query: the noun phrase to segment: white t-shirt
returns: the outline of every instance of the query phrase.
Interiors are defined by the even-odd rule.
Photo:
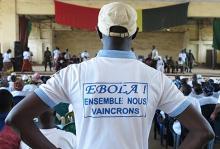
[[[186,53],[181,53],[183,52],[179,53],[179,57],[181,57],[181,60],[185,63],[187,55],[186,57]]]
[[[71,56],[69,52],[66,52],[66,54],[64,56],[65,59],[68,60],[69,60]]]
[[[171,116],[177,116],[187,108],[190,104],[167,76],[156,70],[137,60],[133,52],[109,50],[101,50],[96,57],[78,64],[73,64],[56,73],[52,78],[47,81],[47,84],[42,84],[35,92],[45,103],[52,107],[61,102],[72,103],[75,117],[77,140],[77,149],[84,149],[93,148],[98,149],[120,149],[124,148],[129,149],[139,149],[141,148],[148,149],[148,139],[152,122],[156,109],[159,109],[167,113]]]
[[[85,51],[81,53],[81,57],[83,60],[84,61],[88,59],[89,59],[90,56],[88,52]]]
[[[26,60],[30,60],[31,58],[31,53],[28,51],[24,51],[23,54],[23,59]]]
[[[54,56],[54,60],[55,59],[59,58],[60,52],[61,54],[60,50],[56,49],[53,51]]]
[[[66,149],[76,149],[76,136],[73,134],[72,133],[57,129],[58,128],[53,128],[51,129],[40,129],[40,130],[49,141],[54,144],[57,148]],[[31,149],[30,147],[25,144],[25,143],[21,141],[20,145],[20,149]]]
[[[164,72],[164,63],[162,59],[158,59],[157,62],[157,70],[162,71],[160,72]]]
[[[158,56],[158,52],[157,49],[153,49],[152,52],[152,58],[153,60],[157,60],[159,55]]]
[[[201,106],[209,104],[217,104],[218,103],[218,99],[212,96],[206,96],[208,97],[205,96],[201,98],[199,98],[200,107]]]
[[[11,92],[11,93],[13,97],[18,96],[26,96],[26,93],[22,91],[15,91],[17,90]]]
[[[11,53],[4,53],[3,56],[3,62],[11,62],[11,60],[10,60],[12,57]]]
[[[38,86],[34,84],[26,84],[23,88],[22,92],[23,91],[27,93],[27,94],[33,92],[34,90],[38,88]]]
[[[198,112],[201,113],[201,109],[199,101],[199,99],[197,99],[189,95],[187,99],[190,103],[191,101],[191,103]]]
[[[213,97],[218,98],[219,98],[220,92],[213,92]]]

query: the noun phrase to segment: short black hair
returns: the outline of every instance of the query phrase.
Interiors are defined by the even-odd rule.
[[[194,84],[193,88],[196,95],[199,95],[203,93],[202,86],[203,85],[196,83],[198,84]]]
[[[182,93],[185,95],[183,96],[188,96],[192,91],[192,87],[191,86],[187,84],[183,84],[181,88],[182,88]]]
[[[14,82],[15,82],[17,78],[16,75],[12,75],[11,77],[11,81]]]
[[[220,91],[220,84],[215,83],[213,84],[214,92],[216,92]]]
[[[5,89],[0,89],[0,112],[9,112],[12,107],[13,107],[13,98],[12,94],[7,90]]]

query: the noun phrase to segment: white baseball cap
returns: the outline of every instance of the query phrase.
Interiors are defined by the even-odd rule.
[[[102,7],[99,13],[98,20],[98,27],[101,33],[107,36],[122,37],[122,38],[131,36],[136,32],[137,28],[137,22],[136,24],[137,18],[137,14],[136,10],[129,5],[121,2],[114,2],[105,5]],[[120,33],[110,32],[110,27],[112,27],[113,26],[121,26],[127,29],[129,31],[126,33]]]

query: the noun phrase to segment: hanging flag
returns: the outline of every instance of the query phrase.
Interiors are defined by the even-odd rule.
[[[143,31],[153,31],[162,29],[176,26],[186,24],[187,22],[187,17],[188,7],[189,3],[184,3],[182,4],[181,4],[169,6],[157,8],[147,9],[143,9],[142,13],[143,25],[142,23],[143,29]]]
[[[64,25],[67,25],[75,28],[84,29],[92,31],[95,31],[96,29],[98,18],[99,9],[95,8],[92,8],[81,6],[70,4],[58,1],[55,1],[55,19],[56,23]]]
[[[213,48],[219,50],[220,50],[220,18],[215,18],[213,21]]]
[[[149,31],[153,31],[171,27],[179,25],[182,25],[187,23],[187,17],[188,7],[189,3],[185,3],[181,4],[169,6],[157,8],[147,9],[140,9],[136,10],[138,15],[137,22],[139,28],[139,32]],[[98,20],[99,8],[93,8],[81,6],[76,5],[62,2],[55,0],[55,19],[56,23],[64,25],[67,25],[75,28],[84,29],[92,31],[95,31],[96,29],[97,24]]]

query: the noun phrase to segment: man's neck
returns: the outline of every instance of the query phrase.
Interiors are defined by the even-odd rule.
[[[116,38],[104,37],[102,43],[103,41],[103,49],[106,50],[115,50],[126,51],[130,51],[131,49],[131,40],[129,39],[122,39]]]

